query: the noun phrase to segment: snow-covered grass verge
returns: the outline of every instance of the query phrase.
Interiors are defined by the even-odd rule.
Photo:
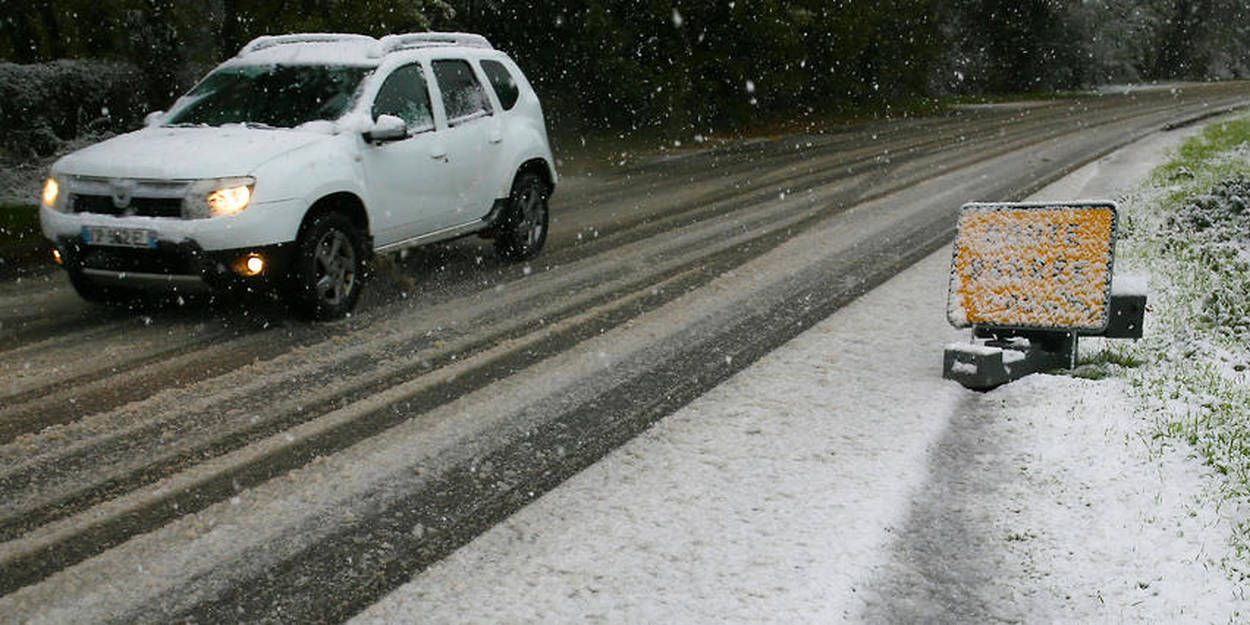
[[[1089,376],[1124,375],[1130,379],[1146,412],[1155,419],[1154,439],[1161,446],[1189,445],[1213,470],[1221,504],[1233,519],[1243,519],[1233,532],[1231,556],[1223,561],[1230,575],[1239,582],[1250,578],[1250,513],[1250,475],[1250,208],[1250,118],[1211,125],[1181,146],[1175,158],[1157,169],[1142,190],[1123,205],[1119,273],[1146,273],[1151,277],[1146,339],[1135,342],[1109,342],[1105,350],[1089,359],[1079,372]]]

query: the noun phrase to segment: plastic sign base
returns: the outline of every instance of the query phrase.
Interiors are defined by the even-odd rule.
[[[944,378],[956,381],[969,389],[983,391],[992,389],[1030,374],[1069,367],[1076,349],[1077,337],[1073,334],[1057,334],[1055,340],[996,340],[983,343],[953,344],[946,347],[944,355]]]
[[[1073,367],[1077,353],[1079,336],[1094,336],[1135,339],[1141,338],[1147,298],[1144,293],[1117,293],[1113,291],[1109,304],[1110,321],[1103,331],[1095,333],[1031,330],[1019,330],[979,327],[974,329],[974,343],[947,345],[944,354],[943,378],[958,382],[969,389],[986,391],[1029,374]]]

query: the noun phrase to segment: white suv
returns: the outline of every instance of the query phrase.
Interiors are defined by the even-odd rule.
[[[537,254],[547,237],[548,201],[557,180],[539,99],[515,63],[481,36],[459,33],[419,33],[375,38],[360,35],[312,34],[260,37],[210,73],[166,112],[150,114],[146,128],[77,151],[55,162],[44,186],[40,213],[43,232],[55,245],[54,256],[84,299],[117,302],[141,286],[278,287],[298,312],[315,319],[339,318],[354,307],[371,256],[474,233],[491,238],[503,259],[522,260]]]

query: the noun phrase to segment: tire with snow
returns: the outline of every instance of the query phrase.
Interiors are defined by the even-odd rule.
[[[301,231],[287,279],[286,294],[289,304],[301,315],[309,319],[319,321],[336,319],[344,316],[353,309],[358,299],[365,270],[366,251],[362,236],[349,219],[340,213],[324,213],[313,218]]]
[[[535,173],[523,173],[515,180],[495,238],[494,246],[499,256],[507,261],[522,261],[533,257],[541,250],[547,237],[548,223],[548,203],[549,189],[545,182]]]

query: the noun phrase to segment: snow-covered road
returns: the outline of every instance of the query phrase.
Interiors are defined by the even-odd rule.
[[[1206,498],[1201,466],[1183,454],[1142,440],[1143,423],[1123,382],[1038,375],[981,395],[940,379],[941,345],[967,337],[947,326],[943,315],[949,251],[932,255],[748,368],[426,571],[357,617],[353,623],[767,623],[979,623],[1233,623],[1250,611],[1217,563],[1226,554],[1228,525]],[[1107,198],[1126,192],[1183,132],[1153,136],[1093,163],[1038,194],[1034,199]]]
[[[1060,531],[1042,522],[1022,526],[1010,496],[1039,432],[997,430],[997,394],[975,395],[937,379],[943,344],[962,338],[942,322],[946,254],[922,261],[949,240],[959,203],[1019,197],[1098,155],[1169,126],[1247,104],[1245,85],[1219,83],[1178,91],[1066,98],[1025,109],[979,109],[699,150],[565,180],[541,265],[492,266],[475,240],[379,263],[378,280],[353,318],[325,326],[292,323],[272,304],[191,298],[150,302],[134,310],[100,310],[76,300],[60,274],[38,273],[0,288],[0,623],[341,622],[374,604],[419,573],[415,593],[433,593],[432,606],[381,606],[382,620],[435,617],[445,622],[577,621],[595,613],[610,621],[909,620],[916,605],[949,620],[974,620],[991,609],[1027,615],[1035,607],[997,598],[997,579],[1045,604],[1044,578],[1019,573]],[[533,507],[524,507],[641,433],[643,437]],[[1112,386],[1054,378],[1061,394],[1108,393]],[[497,529],[442,566],[431,566],[501,522]],[[917,262],[917,268],[855,304],[855,299]],[[1164,586],[1123,573],[1131,588]],[[1028,474],[1047,475],[1045,456]]]

